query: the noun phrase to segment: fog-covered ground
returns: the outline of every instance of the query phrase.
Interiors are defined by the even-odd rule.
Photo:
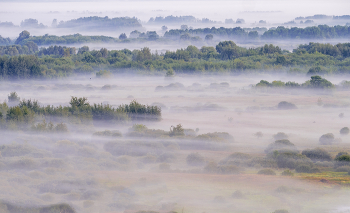
[[[97,79],[93,76],[53,81],[36,81],[2,82],[0,89],[0,100],[6,100],[10,91],[16,91],[22,99],[36,99],[43,105],[68,105],[71,96],[86,97],[90,103],[101,103],[114,105],[127,104],[134,99],[143,104],[162,106],[162,120],[158,122],[132,122],[116,125],[69,126],[69,134],[50,134],[16,131],[3,131],[0,146],[4,145],[0,166],[0,200],[25,205],[45,205],[64,202],[70,204],[79,212],[136,212],[140,210],[150,210],[162,212],[272,212],[277,209],[285,209],[291,212],[346,212],[349,207],[348,197],[350,192],[342,185],[279,175],[285,169],[275,169],[277,176],[270,176],[255,174],[264,167],[258,162],[253,166],[240,166],[241,170],[239,174],[222,174],[206,172],[205,167],[208,162],[219,162],[232,153],[241,152],[257,158],[265,156],[264,150],[270,143],[274,142],[273,135],[279,132],[284,132],[300,151],[306,149],[320,147],[318,140],[322,134],[333,133],[338,140],[336,145],[323,146],[334,156],[341,151],[350,151],[350,143],[349,136],[340,136],[339,130],[350,123],[350,96],[348,91],[270,90],[258,90],[251,87],[262,79],[304,82],[308,77],[301,77],[257,75],[235,76],[179,76],[172,78],[145,76],[116,76],[111,79]],[[144,124],[150,129],[158,129],[169,131],[170,127],[181,123],[184,129],[198,129],[196,135],[212,132],[226,132],[233,136],[234,140],[223,142],[211,142],[199,141],[193,144],[192,140],[168,138],[127,137],[128,132],[133,123]],[[108,138],[93,136],[94,131],[120,130],[124,137]],[[189,165],[185,158],[192,153],[199,153],[204,159],[204,163],[196,166]],[[287,101],[295,104],[298,109],[288,110],[277,109],[277,104],[282,101]],[[121,155],[118,150],[131,143],[135,145],[128,147],[140,153]],[[327,78],[336,84],[345,79],[338,78]],[[261,139],[254,136],[255,132],[263,132]],[[234,194],[238,189],[243,194],[241,197]],[[318,105],[319,98],[322,98],[323,106]],[[339,117],[339,113],[344,113],[344,118]]]

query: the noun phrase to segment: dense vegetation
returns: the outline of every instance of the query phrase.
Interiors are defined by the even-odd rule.
[[[266,72],[271,72],[308,73],[308,75],[321,75],[327,73],[349,73],[350,69],[350,59],[349,61],[350,49],[348,43],[334,45],[326,44],[311,43],[307,45],[301,45],[291,53],[287,51],[283,51],[277,46],[267,44],[261,47],[247,49],[237,46],[233,41],[224,41],[219,43],[216,47],[206,47],[198,48],[194,46],[189,46],[185,49],[179,49],[175,51],[168,51],[164,54],[152,53],[150,49],[146,47],[139,50],[135,50],[131,51],[127,49],[109,51],[105,48],[90,51],[87,45],[78,49],[61,46],[51,46],[47,48],[41,48],[37,52],[37,46],[32,42],[28,42],[24,45],[20,46],[16,45],[8,46],[4,46],[0,48],[0,53],[4,54],[0,59],[0,78],[7,79],[52,78],[68,76],[74,74],[85,74],[94,72],[96,70],[109,70],[112,72],[127,72],[144,71],[152,73],[157,72],[163,73],[167,72],[172,73],[189,73],[235,72],[238,73],[250,72],[256,70],[263,70]],[[298,86],[295,83],[288,86]]]
[[[250,39],[254,40],[259,38],[263,40],[282,39],[325,39],[344,38],[348,38],[350,34],[350,26],[337,26],[319,25],[310,27],[302,28],[295,27],[289,28],[282,26],[275,28],[271,28],[259,36],[258,32],[261,29],[244,29],[240,27],[230,28],[226,28],[222,27],[218,28],[213,27],[211,28],[187,29],[176,29],[170,30],[165,33],[164,37],[180,39],[182,35],[188,34],[194,36],[204,36],[209,34],[227,39],[244,40]]]
[[[20,100],[15,91],[8,96],[8,103],[5,102],[0,105],[0,122],[2,128],[18,129],[28,129],[30,126],[32,130],[43,131],[52,131],[61,132],[67,131],[67,127],[62,122],[68,122],[68,124],[84,124],[88,125],[101,123],[110,124],[124,123],[130,120],[139,121],[139,120],[156,121],[161,120],[161,108],[154,106],[142,105],[134,100],[130,104],[120,105],[119,107],[115,108],[107,104],[90,104],[86,98],[71,97],[70,106],[57,106],[57,107],[49,105],[41,107],[38,101],[26,100]],[[55,127],[53,123],[58,123]],[[51,122],[46,123],[47,120]]]
[[[271,83],[267,81],[263,80],[256,84],[256,88],[263,88],[267,87],[278,88],[303,88],[322,89],[333,88],[336,86],[332,84],[332,83],[325,79],[321,77],[316,75],[317,76],[311,76],[311,79],[301,84],[295,83],[297,82],[292,82],[272,81]]]

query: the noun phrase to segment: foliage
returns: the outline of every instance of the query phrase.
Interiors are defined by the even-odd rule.
[[[296,150],[295,145],[288,140],[286,139],[280,139],[282,140],[277,140],[273,143],[269,144],[269,146],[265,149],[265,153],[270,153],[277,150],[277,151],[282,150]]]
[[[186,158],[186,163],[190,166],[203,166],[205,164],[205,160],[203,156],[202,156],[198,153],[193,153],[189,154]]]
[[[288,169],[286,170],[285,170],[280,174],[283,176],[294,176],[294,174]]]
[[[331,145],[333,143],[334,139],[334,135],[332,133],[329,133],[322,135],[319,139],[320,144],[323,145]]]
[[[271,169],[263,169],[259,171],[258,170],[258,174],[267,175],[276,175],[276,173]]]
[[[304,155],[314,161],[331,161],[332,159],[331,155],[326,150],[318,148],[314,149],[310,149],[304,150],[302,151],[302,155]]]
[[[277,107],[279,108],[277,109],[297,109],[296,105],[295,104],[284,101],[283,101],[279,103]]]
[[[184,130],[185,129],[183,129],[181,124],[179,124],[176,126],[177,127],[171,126],[173,128],[170,128],[169,136],[173,137],[174,136],[183,136],[185,135]]]
[[[198,135],[196,138],[197,140],[208,141],[226,142],[230,142],[234,141],[233,135],[232,137],[229,133],[223,132],[213,132],[215,133],[210,133]]]
[[[344,127],[340,130],[340,134],[345,135],[349,134],[350,131],[348,127]]]

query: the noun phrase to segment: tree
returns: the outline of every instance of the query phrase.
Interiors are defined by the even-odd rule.
[[[125,33],[121,33],[123,34],[120,34],[119,38],[120,40],[124,40],[128,38],[127,37]]]
[[[15,42],[15,44],[19,44],[24,40],[30,37],[30,33],[27,31],[26,30],[22,31],[19,35],[19,36]]]
[[[188,26],[186,25],[181,25],[181,30],[187,30],[188,28]]]
[[[161,30],[162,28],[162,31],[167,31],[168,29],[168,27],[166,26],[162,26]]]
[[[213,40],[213,35],[211,34],[207,34],[205,37],[206,42],[207,41],[209,41]]]
[[[332,83],[325,79],[323,79],[319,76],[317,75],[315,76],[311,76],[310,85],[312,86],[310,87],[323,89],[326,88],[331,88],[335,86]]]

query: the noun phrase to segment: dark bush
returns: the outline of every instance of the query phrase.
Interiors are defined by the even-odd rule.
[[[296,105],[295,104],[284,101],[283,101],[279,103],[277,107],[278,107],[278,109],[284,110],[293,109],[297,109]]]
[[[276,150],[296,150],[295,145],[288,140],[286,139],[280,139],[282,140],[277,140],[273,143],[269,144],[269,146],[265,149],[265,153],[270,153]]]
[[[93,133],[94,136],[110,137],[122,137],[122,133],[120,131],[116,130],[113,131],[107,130],[103,131],[101,131]]]
[[[278,154],[276,158],[277,166],[280,168],[286,168],[293,169],[300,165],[304,165],[304,164],[308,165],[312,165],[312,161],[310,159],[303,155],[292,152],[283,152],[285,153]]]
[[[263,169],[259,171],[258,170],[258,174],[267,175],[276,175],[276,173],[271,169]]]
[[[317,148],[315,149],[309,149],[302,151],[302,155],[304,155],[314,161],[331,161],[332,159],[331,155],[325,150],[323,149]]]
[[[278,132],[277,134],[273,135],[273,136],[275,140],[279,140],[288,139],[288,135],[286,133],[282,132]]]
[[[208,141],[225,142],[230,142],[234,141],[234,139],[229,133],[223,132],[213,132],[215,133],[210,133],[198,135],[195,139]]]
[[[323,145],[331,145],[333,143],[334,139],[334,135],[332,133],[329,133],[322,135],[319,139],[320,144]]]
[[[205,160],[203,156],[202,156],[198,153],[192,153],[188,155],[186,159],[186,163],[191,166],[203,166],[205,164]]]
[[[238,152],[230,155],[219,162],[220,165],[232,165],[243,166],[247,166],[252,158],[249,154],[242,153],[238,153]]]
[[[310,173],[311,169],[311,167],[307,165],[300,165],[296,167],[295,171],[298,173]]]
[[[349,134],[350,131],[348,127],[345,127],[340,130],[340,134],[345,135]]]

